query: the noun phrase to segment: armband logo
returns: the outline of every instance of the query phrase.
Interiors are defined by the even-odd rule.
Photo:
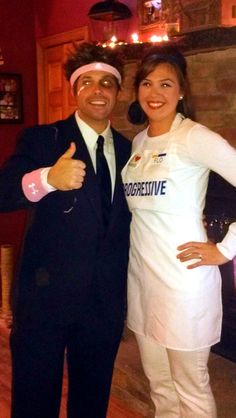
[[[31,189],[31,193],[34,195],[40,192],[39,191],[36,187],[36,184],[34,183],[32,183],[27,186]]]

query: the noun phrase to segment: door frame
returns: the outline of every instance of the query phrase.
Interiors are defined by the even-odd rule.
[[[38,123],[40,124],[45,123],[46,118],[45,111],[45,92],[44,85],[45,87],[44,66],[44,54],[45,50],[51,47],[62,45],[66,43],[73,42],[79,42],[88,41],[89,33],[88,26],[84,26],[67,32],[65,32],[38,39],[36,43],[37,65],[37,81],[38,103]]]

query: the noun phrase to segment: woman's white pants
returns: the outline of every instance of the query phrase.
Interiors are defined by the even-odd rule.
[[[139,348],[144,371],[150,383],[151,393],[151,397],[155,406],[155,418],[217,418],[216,406],[209,382],[209,375],[207,366],[210,349],[208,348],[197,351],[180,351],[168,349],[161,346],[155,341],[135,333]]]

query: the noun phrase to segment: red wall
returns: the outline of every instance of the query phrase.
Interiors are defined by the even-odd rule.
[[[83,26],[90,26],[90,22],[88,16],[87,16],[91,6],[101,0],[50,0],[41,0],[39,1],[35,0],[36,30],[36,34],[37,38],[63,32]],[[137,31],[137,0],[119,0],[129,7],[133,15],[131,19],[124,21],[128,27],[128,34]]]
[[[4,59],[4,65],[0,66],[0,72],[6,72],[19,73],[22,75],[23,89],[23,100],[24,124],[4,124],[0,125],[0,164],[12,153],[15,147],[16,137],[17,133],[25,126],[35,124],[37,120],[36,68],[35,40],[34,29],[34,15],[33,11],[32,0],[12,0],[8,2],[0,1],[0,29],[1,33],[0,40],[0,45]],[[25,213],[20,211],[7,214],[0,214],[0,244],[7,243],[13,244],[15,248],[15,255],[17,256],[19,249],[19,245],[22,235],[25,219]]]

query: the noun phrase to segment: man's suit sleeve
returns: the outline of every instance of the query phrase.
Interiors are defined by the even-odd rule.
[[[49,156],[51,153],[51,143],[50,138],[53,137],[53,131],[52,127],[43,126],[41,127],[35,127],[24,130],[19,137],[17,143],[16,151],[5,163],[0,170],[0,211],[4,212],[27,208],[32,204],[25,196],[22,187],[22,179],[25,174],[42,167],[50,166],[51,162]]]

